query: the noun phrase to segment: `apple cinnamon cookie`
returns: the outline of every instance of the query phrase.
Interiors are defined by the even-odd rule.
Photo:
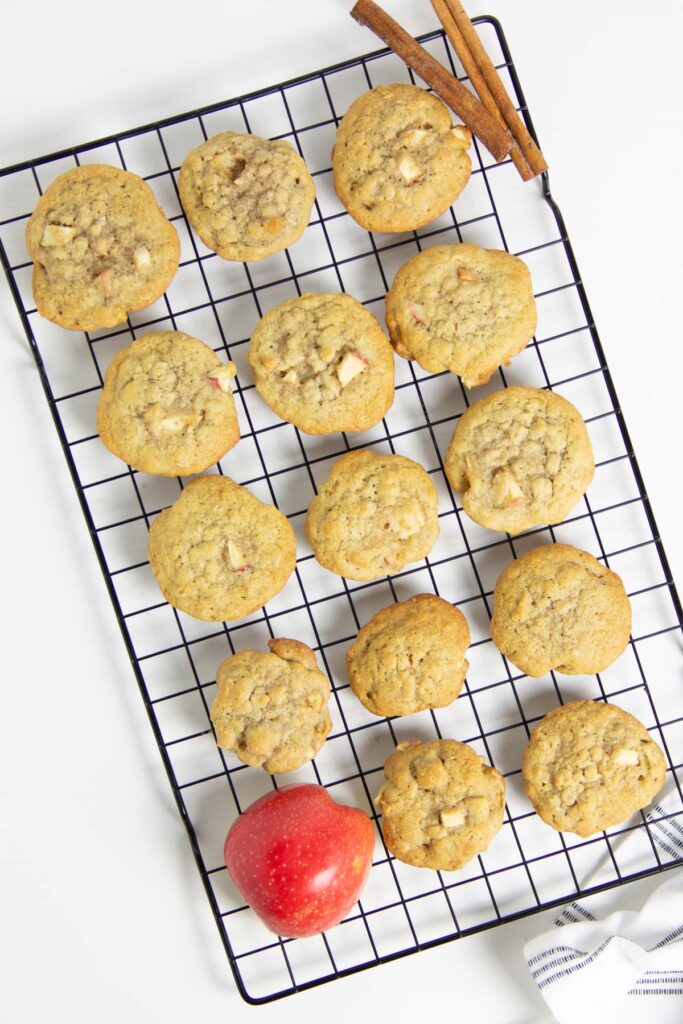
[[[463,508],[471,518],[482,526],[516,535],[535,526],[561,522],[586,491],[594,472],[594,457],[586,426],[577,409],[560,395],[531,387],[514,386],[496,392],[473,404],[460,418],[445,457],[445,472],[453,488],[462,495]]]
[[[298,641],[283,638],[270,640],[268,644],[271,653],[243,650],[227,658],[217,670],[217,693],[211,709],[211,717],[219,747],[233,752],[245,764],[263,768],[271,774],[293,771],[314,757],[323,744],[332,724],[328,709],[330,686],[324,674],[319,670],[315,655],[308,646]]]
[[[491,623],[491,633],[494,643],[509,660],[529,676],[541,677],[553,669],[565,674],[593,674],[604,670],[615,661],[627,646],[631,625],[631,606],[620,577],[587,553],[569,545],[551,544],[533,549],[510,564],[501,574],[494,588],[494,611]]]
[[[467,621],[460,611],[448,602],[432,594],[421,594],[382,609],[362,628],[347,654],[346,663],[351,688],[370,712],[383,716],[409,715],[430,708],[445,707],[456,699],[462,687],[468,666],[465,654],[471,640]]]
[[[107,165],[91,164],[75,168],[59,176],[46,190],[27,223],[26,245],[33,264],[33,291],[37,309],[43,316],[62,327],[73,330],[94,331],[124,323],[128,313],[149,306],[162,295],[178,269],[180,248],[177,232],[164,215],[151,188],[138,175]]]
[[[100,437],[109,450],[138,471],[166,476],[187,475],[201,472],[219,460],[239,439],[239,428],[230,382],[235,373],[234,364],[221,362],[213,350],[197,339],[178,331],[157,331],[140,337],[115,355],[106,372],[103,389],[97,408],[97,424]]]
[[[286,517],[273,506],[261,502],[246,488],[223,476],[213,475],[198,478],[188,484],[174,504],[160,513],[150,527],[149,556],[151,567],[164,596],[176,608],[203,621],[230,621],[238,619],[258,609],[282,589],[295,567],[296,553],[294,533]]]
[[[309,506],[305,529],[317,559],[325,568],[353,580],[367,581],[398,572],[407,564],[425,558],[439,535],[437,491],[427,472],[411,459],[395,454],[383,455],[363,450],[346,453],[336,461],[327,480]]]
[[[410,84],[380,85],[359,97],[351,104],[340,123],[333,152],[334,187],[341,201],[355,221],[369,231],[394,232],[413,230],[429,222],[444,212],[462,191],[470,177],[471,162],[467,151],[471,144],[471,133],[462,125],[452,126],[449,110],[436,96]]]
[[[315,185],[304,161],[289,143],[283,140],[270,141],[255,135],[229,131],[214,136],[191,151],[182,163],[178,180],[181,201],[189,221],[206,246],[227,260],[250,261],[263,259],[288,247],[298,240],[308,224],[315,195]]]
[[[248,358],[259,393],[277,415],[310,434],[325,434],[337,431],[360,431],[368,429],[382,418],[392,403],[394,394],[394,362],[392,349],[378,321],[364,306],[347,294],[306,294],[301,297],[287,300],[265,314],[252,335]]]
[[[447,370],[459,375],[468,388],[486,383],[498,366],[505,365],[526,346],[536,330],[537,314],[530,273],[522,260],[504,251],[484,249],[472,243],[431,247],[417,254],[400,268],[386,297],[386,318],[391,340],[397,353],[407,359],[414,359],[428,372],[437,373]]]
[[[505,781],[498,771],[484,763],[482,758],[467,744],[447,739],[427,742],[401,743],[384,763],[386,781],[375,800],[376,805],[382,814],[382,830],[387,849],[400,860],[414,866],[450,871],[461,868],[476,855],[486,850],[503,823],[505,796]]]
[[[664,784],[666,765],[662,751],[637,719],[617,706],[588,700],[580,700],[560,707],[547,714],[533,731],[522,761],[522,775],[525,792],[542,820],[558,831],[568,831],[585,838],[619,823],[651,801]]]

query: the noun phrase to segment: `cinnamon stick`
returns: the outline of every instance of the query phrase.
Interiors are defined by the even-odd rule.
[[[497,72],[465,10],[459,0],[444,0],[449,12],[480,72],[496,105],[527,163],[535,176],[547,170],[547,164],[540,150],[532,138],[509,97]]]
[[[358,23],[367,27],[380,38],[455,111],[465,124],[484,144],[497,160],[502,160],[514,147],[514,140],[508,129],[501,125],[471,93],[378,5],[371,0],[358,0],[350,13]]]
[[[482,103],[486,108],[501,124],[505,125],[505,121],[472,53],[449,8],[447,0],[431,0],[432,6],[445,32],[461,62],[465,71]],[[516,144],[510,152],[511,159],[523,180],[527,181],[533,179],[536,175]]]

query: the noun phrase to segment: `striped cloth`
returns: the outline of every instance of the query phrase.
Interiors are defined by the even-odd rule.
[[[558,1024],[683,1024],[683,867],[674,867],[639,912],[620,910],[599,921],[580,903],[576,902],[564,908],[552,929],[526,943],[524,949],[530,972]],[[683,861],[683,827],[672,818],[658,823],[651,833],[663,850]],[[652,820],[665,815],[660,807],[654,807],[648,816]]]

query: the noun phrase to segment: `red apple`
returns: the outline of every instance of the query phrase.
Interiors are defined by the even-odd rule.
[[[328,929],[344,918],[358,898],[370,871],[375,834],[370,818],[359,809],[337,804],[323,787],[311,784],[286,786],[255,801],[236,821],[227,834],[224,850],[226,866],[240,893],[268,928],[281,936],[307,937]]]

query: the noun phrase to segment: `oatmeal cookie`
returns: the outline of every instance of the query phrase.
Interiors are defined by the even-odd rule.
[[[415,866],[450,871],[461,868],[476,855],[486,850],[503,823],[505,796],[505,782],[499,772],[484,763],[482,758],[468,745],[449,739],[426,742],[401,743],[386,760],[384,768],[386,781],[374,802],[383,815],[382,830],[385,842],[391,853],[401,861]]]
[[[429,553],[439,534],[437,491],[429,476],[423,468],[408,458],[393,454],[385,455],[363,450],[346,453],[336,461],[327,480],[309,506],[306,522],[306,535],[320,564],[338,574],[357,581],[371,580],[400,571],[406,564],[420,560]]]
[[[623,652],[628,642],[631,625],[631,606],[620,577],[600,563],[590,554],[566,544],[550,544],[533,549],[510,564],[499,577],[494,590],[494,611],[491,623],[491,635],[496,646],[515,665],[529,676],[542,677],[552,669],[565,674],[592,674],[605,670]]]
[[[538,525],[560,523],[586,491],[594,472],[594,456],[585,423],[576,408],[560,395],[530,387],[513,386],[496,392],[473,404],[459,420],[445,457],[445,470],[452,487],[462,495],[462,507],[474,521],[485,527],[516,534]]]
[[[97,409],[98,432],[106,447],[133,468],[142,472],[167,476],[188,475],[201,472],[219,460],[239,439],[239,428],[230,382],[235,372],[234,364],[221,362],[213,350],[197,339],[178,331],[157,331],[142,336],[115,355],[106,372],[103,390]]]
[[[227,658],[217,670],[217,693],[211,709],[211,716],[219,748],[233,751],[244,764],[262,767],[271,774],[293,771],[314,757],[323,744],[332,724],[328,709],[331,685],[318,667],[315,655],[309,647],[299,641],[281,638],[268,641],[271,653],[243,650]]]
[[[637,719],[617,706],[588,700],[580,700],[557,708],[546,715],[534,730],[523,757],[522,775],[525,792],[542,820],[558,831],[568,831],[585,838],[619,823],[651,801],[664,784],[666,765],[662,751]]]
[[[386,297],[386,318],[391,340],[397,353],[407,359],[416,359],[422,368],[433,374],[448,370],[460,376],[469,388],[486,383],[498,366],[505,365],[526,346],[536,330],[537,314],[530,273],[522,260],[503,251],[485,249],[473,244],[464,243],[431,247],[417,254],[400,268]]]
[[[227,260],[248,261],[260,260],[286,248],[298,240],[308,224],[315,195],[315,185],[305,163],[290,144],[284,140],[270,141],[255,135],[229,131],[214,136],[191,151],[184,160],[179,173],[180,198],[189,221],[206,246]]]
[[[409,715],[430,708],[445,707],[456,699],[462,687],[468,666],[465,654],[471,640],[467,621],[460,611],[448,602],[432,594],[419,594],[404,602],[392,604],[378,612],[359,632],[356,640],[347,653],[346,663],[351,688],[370,712],[383,716]]]
[[[223,476],[213,475],[198,478],[188,484],[174,504],[160,513],[150,527],[149,558],[152,570],[165,597],[173,607],[204,621],[230,621],[238,619],[258,609],[282,589],[295,567],[296,553],[294,533],[286,517],[274,507],[261,502],[246,488]]]
[[[277,415],[310,434],[325,434],[337,431],[364,431],[380,421],[394,400],[394,363],[392,349],[378,321],[357,300],[346,294],[306,294],[301,297],[287,300],[266,313],[252,335],[248,357],[259,393]]]
[[[124,323],[128,313],[149,306],[163,294],[178,269],[180,248],[177,232],[164,215],[151,188],[137,175],[106,165],[90,164],[75,168],[57,177],[44,193],[27,223],[26,245],[33,264],[33,291],[37,309],[43,316],[62,327],[73,330],[94,331]]]
[[[349,108],[340,123],[333,152],[334,186],[341,201],[355,221],[368,231],[395,232],[413,230],[431,221],[444,212],[462,191],[470,177],[471,162],[467,151],[471,144],[471,133],[462,125],[452,126],[450,112],[439,98],[411,84],[393,84],[380,86],[358,97]]]

